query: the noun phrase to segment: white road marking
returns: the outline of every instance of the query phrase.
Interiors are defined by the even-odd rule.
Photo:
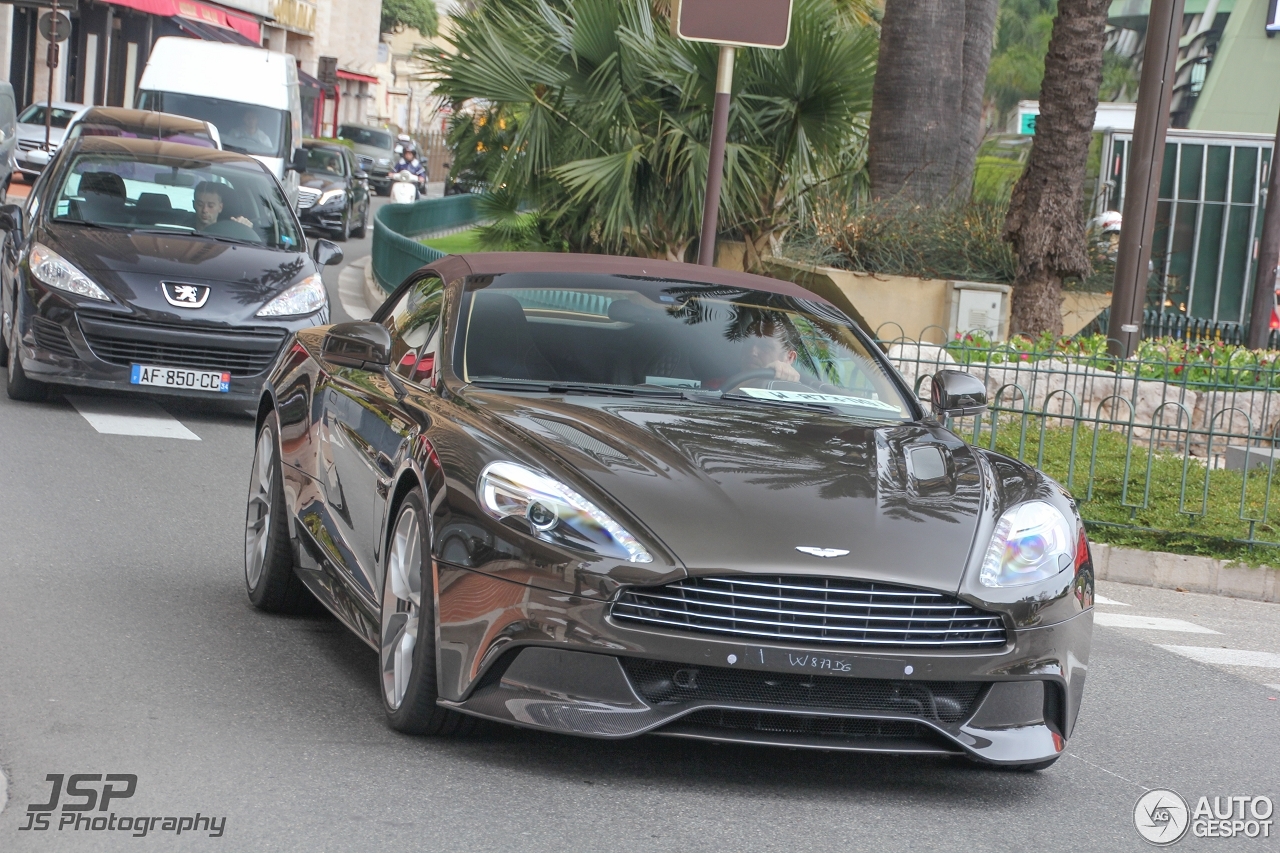
[[[153,401],[142,399],[125,399],[68,395],[65,397],[97,432],[105,434],[154,437],[200,441],[199,437]]]
[[[1264,686],[1274,690],[1280,691],[1280,684],[1264,684]]]
[[[1111,606],[1120,606],[1127,607],[1132,605],[1103,596],[1095,594],[1094,598],[1095,604]]]
[[[1183,620],[1104,612],[1097,612],[1094,617],[1095,623],[1104,626],[1111,627],[1171,631],[1206,634],[1218,634],[1221,633]]]
[[[1221,665],[1259,667],[1280,669],[1280,654],[1264,652],[1223,648],[1178,646],[1156,644],[1161,648],[1201,662]]]

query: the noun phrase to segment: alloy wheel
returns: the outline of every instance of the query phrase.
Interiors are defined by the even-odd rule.
[[[270,528],[275,471],[273,463],[274,450],[271,431],[264,428],[260,433],[255,452],[253,474],[246,515],[245,552],[245,569],[248,586],[251,590],[256,589],[262,576],[271,532]]]
[[[420,619],[419,614],[422,603],[422,561],[420,523],[414,506],[405,506],[401,512],[394,531],[387,559],[387,571],[383,591],[380,650],[382,682],[387,706],[394,711],[401,706],[409,687]]]

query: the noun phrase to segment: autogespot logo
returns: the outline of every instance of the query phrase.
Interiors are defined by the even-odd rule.
[[[1149,791],[1137,800],[1134,810],[1134,825],[1144,839],[1158,846],[1170,845],[1182,839],[1188,832],[1196,838],[1270,838],[1274,806],[1268,796],[1200,796],[1193,810],[1178,793],[1164,788]]]
[[[1189,824],[1189,809],[1184,799],[1174,791],[1163,789],[1154,789],[1147,792],[1139,798],[1134,808],[1134,824],[1140,834],[1146,841],[1159,846],[1169,845],[1178,841],[1186,834]]]

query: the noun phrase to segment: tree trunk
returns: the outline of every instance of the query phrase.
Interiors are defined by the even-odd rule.
[[[993,39],[998,0],[887,0],[883,19],[869,133],[869,167],[872,197],[879,199],[899,198],[916,203],[935,204],[968,193],[981,132],[982,97]]]
[[[1086,276],[1090,268],[1086,246],[1083,184],[1102,74],[1104,36],[1109,0],[1060,0],[1045,61],[1039,113],[1028,166],[1014,187],[1003,237],[1011,242],[1019,260],[1013,293],[1013,331],[1033,335],[1047,332],[1061,334],[1061,281],[1068,276]]]
[[[960,104],[958,141],[953,169],[953,184],[965,193],[971,189],[978,148],[984,135],[982,118],[986,79],[994,42],[999,0],[965,0],[965,35],[963,49],[964,72]]]

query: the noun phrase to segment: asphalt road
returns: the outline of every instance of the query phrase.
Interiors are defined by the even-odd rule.
[[[1145,850],[1132,819],[1135,801],[1147,788],[1172,788],[1188,798],[1263,795],[1280,799],[1280,606],[1105,584],[1095,641],[1084,707],[1066,757],[1038,775],[985,769],[959,761],[740,748],[657,738],[608,743],[491,727],[462,740],[410,738],[389,731],[382,721],[373,653],[329,617],[280,618],[251,609],[243,585],[243,508],[253,447],[251,421],[244,413],[169,402],[158,408],[58,396],[43,404],[16,404],[0,395],[0,768],[8,781],[8,804],[0,814],[0,851],[186,849],[253,851],[648,851]],[[128,830],[56,829],[26,832],[27,806],[49,800],[48,774],[136,774],[134,796],[112,803],[117,817],[225,817],[220,839],[208,828],[176,835],[155,821],[145,839]],[[1276,839],[1187,839],[1178,849],[1262,851],[1280,847]],[[356,259],[368,241],[352,241],[344,249]],[[98,427],[160,435],[103,433]],[[325,274],[336,291],[337,269]]]

